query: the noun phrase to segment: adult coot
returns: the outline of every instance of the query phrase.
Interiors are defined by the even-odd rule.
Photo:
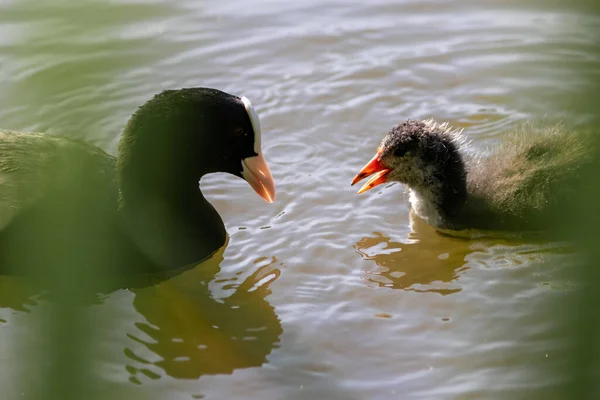
[[[43,269],[45,263],[56,264],[84,265],[101,263],[119,273],[155,272],[187,266],[201,262],[226,243],[226,231],[219,214],[204,197],[199,188],[199,179],[208,173],[225,172],[245,179],[258,194],[270,204],[275,198],[275,184],[261,151],[261,131],[259,118],[248,99],[209,88],[185,88],[164,91],[143,104],[128,121],[121,138],[116,158],[94,146],[71,139],[43,134],[0,130],[0,273],[21,274],[32,268]]]

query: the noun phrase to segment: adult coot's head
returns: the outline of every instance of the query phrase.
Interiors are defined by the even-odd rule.
[[[271,204],[275,199],[275,185],[270,171],[261,151],[261,130],[259,118],[250,101],[215,89],[203,88],[186,88],[178,90],[167,90],[157,95],[139,108],[128,123],[120,143],[118,163],[122,193],[125,199],[150,192],[156,195],[169,197],[185,195],[191,191],[198,191],[198,182],[203,175],[214,172],[225,172],[244,178],[259,196]]]

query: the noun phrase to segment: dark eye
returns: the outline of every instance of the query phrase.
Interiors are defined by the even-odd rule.
[[[403,147],[399,147],[394,150],[394,154],[396,157],[400,157],[404,156],[407,152],[407,149]]]
[[[244,129],[242,128],[237,128],[235,129],[234,130],[234,136],[237,138],[244,136]]]

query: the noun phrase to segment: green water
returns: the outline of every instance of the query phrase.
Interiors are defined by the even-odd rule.
[[[0,127],[12,129],[40,131],[83,139],[113,153],[125,122],[137,106],[162,89],[189,86],[211,86],[250,98],[260,114],[263,127],[263,149],[277,184],[278,202],[266,205],[242,180],[220,174],[203,178],[202,189],[224,218],[231,239],[212,260],[160,284],[134,290],[117,290],[82,308],[65,300],[61,309],[16,278],[0,278],[0,389],[1,399],[91,397],[143,398],[380,399],[482,399],[559,398],[569,355],[578,354],[581,362],[589,362],[586,352],[574,353],[562,343],[568,331],[561,319],[574,299],[569,269],[575,264],[572,248],[561,243],[454,239],[440,236],[427,227],[410,225],[407,200],[398,185],[358,197],[348,182],[374,151],[384,132],[401,119],[434,117],[464,128],[475,149],[498,143],[512,126],[529,119],[561,120],[574,127],[597,123],[597,101],[585,94],[597,92],[599,18],[589,11],[546,2],[480,1],[271,1],[60,1],[0,1]]]

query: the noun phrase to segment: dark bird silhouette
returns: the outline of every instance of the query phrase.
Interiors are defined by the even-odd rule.
[[[243,178],[267,203],[275,200],[275,184],[261,150],[261,132],[259,118],[248,99],[210,88],[187,88],[165,91],[155,96],[140,107],[128,121],[121,138],[117,158],[94,146],[68,138],[36,133],[26,133],[0,130],[0,273],[20,275],[48,270],[46,277],[51,276],[55,267],[65,265],[95,273],[93,268],[101,268],[118,275],[163,272],[197,264],[209,257],[226,243],[226,231],[221,217],[200,191],[199,181],[202,176],[216,172],[224,172]]]

